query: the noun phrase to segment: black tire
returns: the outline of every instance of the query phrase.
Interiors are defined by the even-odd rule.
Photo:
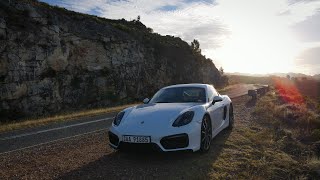
[[[212,139],[212,128],[211,121],[209,117],[210,116],[205,115],[203,118],[201,126],[201,136],[200,143],[201,141],[200,152],[203,153],[208,152],[210,148]]]
[[[233,129],[234,123],[234,119],[233,106],[234,105],[230,104],[229,111],[229,126],[226,128],[230,130]]]

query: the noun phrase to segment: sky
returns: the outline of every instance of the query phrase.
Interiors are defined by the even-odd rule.
[[[218,68],[223,67],[226,72],[236,72],[257,74],[283,72],[292,72],[303,73],[311,75],[316,74],[320,74],[320,0],[94,0],[40,0],[53,5],[57,5],[75,11],[99,16],[111,19],[122,19],[131,20],[136,19],[138,15],[141,17],[140,21],[160,34],[177,36],[190,43],[194,39],[199,40],[202,53],[208,58],[212,59]]]

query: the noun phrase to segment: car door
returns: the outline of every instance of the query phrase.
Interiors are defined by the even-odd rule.
[[[209,112],[211,119],[212,123],[212,127],[213,131],[214,131],[221,126],[223,119],[223,101],[219,102],[216,102],[213,104],[212,105],[213,97],[218,96],[219,96],[215,89],[213,87],[209,87],[208,90],[208,99],[211,104],[208,108],[207,111]]]
[[[217,128],[218,128],[223,124],[224,116],[224,103],[222,100],[221,102],[217,102],[213,105],[216,106],[216,110],[217,122],[218,120],[217,124],[218,124]]]

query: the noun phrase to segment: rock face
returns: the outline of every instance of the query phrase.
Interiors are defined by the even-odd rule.
[[[64,110],[102,106],[107,106],[135,101],[151,96],[157,89],[166,85],[181,83],[204,83],[219,84],[221,76],[212,61],[199,54],[195,54],[187,43],[178,38],[151,33],[140,21],[110,20],[69,11],[32,0],[13,0],[0,2],[0,119],[14,119],[24,117],[44,115]]]

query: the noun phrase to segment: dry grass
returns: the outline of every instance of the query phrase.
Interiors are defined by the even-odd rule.
[[[236,119],[236,125],[229,137],[225,143],[222,151],[217,158],[215,162],[211,164],[212,168],[208,175],[210,179],[299,179],[303,179],[315,177],[318,175],[312,175],[313,169],[311,171],[309,166],[306,166],[306,160],[310,155],[300,153],[309,150],[298,142],[290,138],[290,131],[284,131],[280,133],[275,129],[273,129],[269,123],[260,123],[260,118],[266,118],[261,116],[257,117],[255,115],[251,116],[250,113],[256,110],[253,108],[239,107],[238,102],[234,102],[235,108],[237,110]],[[290,152],[293,148],[294,152]]]
[[[225,94],[228,90],[232,89],[234,85],[230,85],[225,87],[219,88],[215,89],[221,94]]]
[[[283,92],[280,92],[276,90],[269,93],[265,96],[258,100],[253,114],[256,118],[257,123],[266,127],[272,137],[272,141],[278,150],[288,155],[299,164],[299,168],[305,173],[306,177],[318,177],[320,169],[318,144],[320,139],[320,123],[319,114],[317,114],[316,109],[308,108],[308,104],[304,99],[297,101],[288,101],[291,97],[291,93],[285,93],[287,99],[283,100]],[[258,138],[261,140],[271,139],[264,135],[264,138]],[[317,103],[315,100],[313,103]],[[257,139],[258,135],[256,135]]]
[[[244,127],[239,129],[239,130],[243,131],[226,143],[227,146],[221,154],[217,161],[213,164],[214,172],[210,176],[211,178],[224,179],[234,178],[237,179],[262,179],[266,178],[269,179],[290,178],[299,176],[304,170],[294,158],[285,152],[277,148],[278,143],[274,141],[270,134],[270,131],[263,131],[259,132]]]
[[[230,85],[235,84],[241,83],[248,84],[269,84],[269,85],[273,84],[273,78],[269,76],[261,77],[250,76],[240,75],[228,75]]]
[[[107,113],[117,112],[128,107],[133,106],[138,104],[127,104],[129,105],[125,105],[113,107],[94,109],[74,112],[61,114],[53,116],[31,119],[27,119],[19,121],[13,121],[6,123],[4,123],[0,124],[0,133],[19,129],[26,128],[35,127],[45,125],[53,122],[57,122],[73,120],[86,117],[90,117],[99,115]]]
[[[316,109],[309,108],[307,103],[302,99],[303,103],[300,102],[298,103],[291,101],[283,100],[283,94],[273,91],[260,99],[257,103],[254,114],[260,117],[260,122],[271,125],[275,128],[285,128],[290,129],[300,138],[308,137],[313,135],[318,136],[320,128],[320,116]],[[286,95],[287,97],[291,97],[290,95]],[[315,100],[313,103],[317,103]]]

